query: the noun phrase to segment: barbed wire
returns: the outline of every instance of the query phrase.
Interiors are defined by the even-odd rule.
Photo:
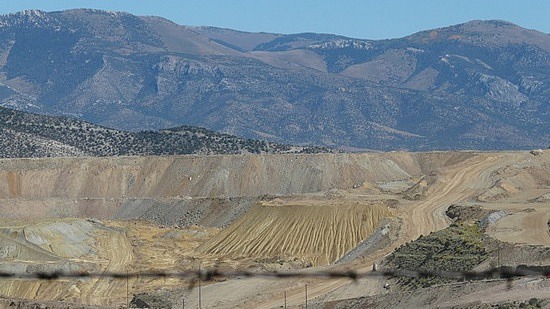
[[[483,271],[474,271],[458,272],[450,271],[408,270],[392,269],[363,272],[351,271],[319,271],[311,272],[307,271],[285,272],[261,272],[239,271],[221,271],[217,269],[206,269],[198,271],[169,272],[161,271],[139,272],[103,272],[99,273],[89,272],[64,272],[60,271],[48,272],[0,272],[0,279],[24,279],[45,280],[99,278],[125,279],[138,278],[176,278],[194,281],[214,281],[221,278],[250,278],[255,277],[279,279],[287,279],[296,278],[349,279],[353,281],[363,278],[372,277],[411,277],[415,278],[440,277],[462,280],[505,279],[511,279],[519,277],[527,277],[550,276],[550,266],[521,266],[515,267],[498,267]]]

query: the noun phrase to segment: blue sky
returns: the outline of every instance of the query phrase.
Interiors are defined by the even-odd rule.
[[[366,39],[377,39],[403,37],[418,31],[456,24],[476,19],[498,19],[510,21],[523,27],[550,33],[550,0],[316,0],[159,0],[155,1],[133,0],[0,0],[0,14],[12,13],[25,9],[37,9],[52,11],[74,8],[92,8],[127,12],[138,15],[153,15],[165,17],[179,24],[195,26],[206,25],[255,32],[297,33],[302,32],[316,32],[337,34]]]

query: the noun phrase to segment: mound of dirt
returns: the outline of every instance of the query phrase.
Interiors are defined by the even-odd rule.
[[[73,272],[98,271],[108,269],[107,265],[115,266],[117,262],[110,254],[113,250],[113,244],[118,244],[121,234],[114,229],[110,229],[99,223],[81,219],[60,219],[18,225],[14,224],[4,223],[1,229],[0,244],[4,250],[0,270],[4,271],[25,273],[48,272]],[[55,300],[66,300],[74,302],[90,302],[88,292],[90,287],[95,285],[95,281],[101,281],[106,282],[106,280],[87,280],[78,282],[66,280],[43,281],[37,280],[16,280],[6,279],[0,283],[0,295],[30,299]],[[118,250],[127,251],[124,247],[114,247]],[[131,251],[122,253],[120,255],[132,255]],[[94,304],[99,304],[97,299]]]
[[[74,199],[85,198],[95,198],[148,197],[152,198],[183,197],[204,197],[219,198],[270,195],[284,195],[350,188],[365,181],[388,181],[407,178],[421,169],[417,162],[407,154],[391,159],[381,154],[321,154],[317,155],[255,155],[209,156],[141,157],[84,158],[6,159],[0,161],[0,179],[7,180],[0,183],[0,199],[29,199],[64,198]]]
[[[309,205],[257,206],[240,219],[198,248],[200,252],[216,255],[237,257],[246,257],[297,258],[315,265],[325,265],[334,262],[356,246],[365,239],[378,227],[380,220],[393,215],[386,206],[379,205],[353,204],[324,204],[320,203]]]
[[[0,186],[0,210],[7,218],[20,219],[78,217],[105,219],[146,219],[166,225],[185,225],[201,224],[221,226],[227,225],[250,208],[255,199],[264,196],[277,196],[357,189],[363,184],[410,179],[422,171],[417,158],[423,154],[396,153],[389,157],[382,154],[342,154],[198,156],[148,157],[79,158],[9,159],[0,160]],[[223,219],[218,210],[229,210],[226,215],[233,218]]]
[[[58,221],[38,223],[31,226],[26,226],[23,230],[26,240],[58,256],[66,258],[77,258],[86,255],[95,254],[93,246],[93,236],[94,230],[98,228],[89,221],[83,220],[72,220],[68,221]]]
[[[498,181],[495,185],[478,196],[477,200],[481,202],[491,202],[501,200],[510,197],[511,195],[520,191],[519,189],[515,187],[510,183],[506,181]]]

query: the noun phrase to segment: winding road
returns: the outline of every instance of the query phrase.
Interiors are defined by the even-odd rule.
[[[102,238],[101,247],[106,254],[108,262],[103,271],[107,273],[118,273],[126,271],[129,266],[134,260],[133,250],[125,234],[121,231],[114,231],[109,233],[108,237]],[[118,280],[110,278],[96,278],[90,283],[90,287],[81,286],[82,294],[87,296],[84,303],[96,305],[106,305],[114,303],[121,303],[120,295],[126,295],[126,280]]]
[[[401,216],[403,224],[399,232],[398,240],[381,250],[361,261],[361,265],[354,267],[354,271],[365,272],[370,271],[373,263],[377,262],[403,244],[419,237],[447,227],[451,223],[444,213],[449,205],[467,200],[493,184],[491,177],[492,172],[525,156],[525,153],[489,154],[482,153],[451,167],[445,169],[432,186],[425,200],[420,201],[403,209]],[[281,306],[281,291],[286,289],[286,302],[289,307],[298,306],[304,304],[304,284],[298,285],[294,283],[294,287],[286,288],[273,281],[250,279],[257,280],[256,284],[267,284],[272,287],[271,291],[280,288],[276,294],[267,299],[245,305],[251,308],[277,308]],[[308,298],[313,299],[324,295],[347,285],[353,284],[347,278],[338,280],[331,280],[308,282]]]

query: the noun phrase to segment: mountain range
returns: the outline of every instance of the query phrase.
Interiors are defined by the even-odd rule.
[[[132,131],[157,130],[184,125],[205,127],[210,130],[250,138],[301,145],[319,145],[352,150],[523,149],[550,146],[550,35],[521,27],[504,21],[473,21],[463,24],[420,32],[403,38],[387,40],[364,40],[335,35],[310,33],[295,34],[251,33],[219,28],[181,26],[160,17],[136,16],[127,13],[81,9],[46,13],[35,10],[0,16],[0,105],[27,112],[74,117],[97,125]]]

